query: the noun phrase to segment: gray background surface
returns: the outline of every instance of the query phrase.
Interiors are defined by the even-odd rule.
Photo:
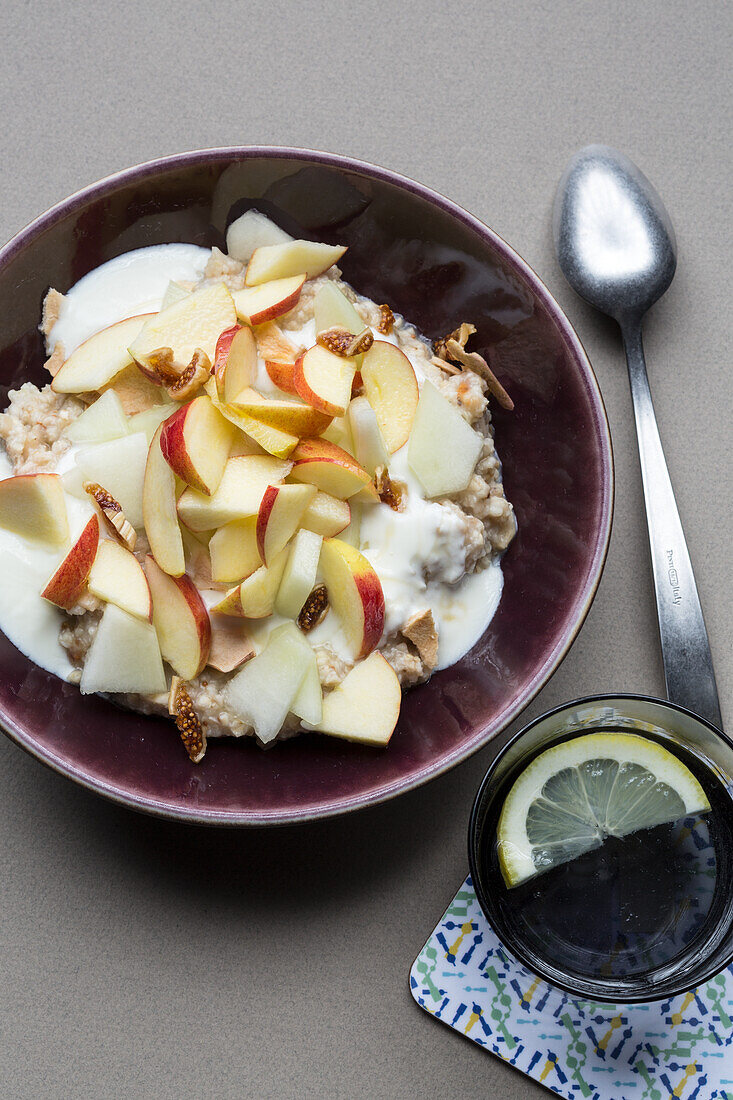
[[[680,262],[675,284],[647,322],[646,343],[657,412],[698,578],[715,656],[724,716],[733,723],[733,633],[731,589],[730,135],[731,8],[721,3],[518,1],[455,7],[433,0],[406,3],[219,3],[31,4],[5,0],[0,38],[0,109],[3,143],[0,177],[0,237],[4,240],[56,200],[105,174],[161,154],[229,143],[289,144],[342,152],[389,166],[447,194],[492,226],[538,271],[574,321],[598,373],[611,420],[617,466],[617,511],[609,562],[589,619],[569,657],[525,717],[583,693],[608,690],[663,692],[637,460],[623,360],[615,330],[574,297],[555,267],[548,221],[555,184],[571,152],[592,140],[622,147],[658,185],[678,231]],[[2,739],[0,743],[0,1094],[4,1097],[531,1097],[544,1091],[418,1011],[407,992],[408,967],[466,872],[465,831],[470,804],[491,749],[420,791],[373,811],[306,828],[243,833],[192,829],[138,817],[71,786]]]

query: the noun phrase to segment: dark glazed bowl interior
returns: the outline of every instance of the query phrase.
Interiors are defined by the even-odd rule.
[[[0,397],[26,380],[44,384],[42,341],[37,329],[42,299],[49,284],[63,292],[92,268],[130,249],[171,241],[223,246],[227,224],[254,205],[294,236],[347,244],[343,275],[363,294],[390,305],[432,338],[469,319],[478,327],[475,347],[487,355],[516,402],[513,414],[495,410],[494,418],[507,494],[517,510],[519,533],[504,559],[504,592],[497,614],[479,643],[457,664],[405,696],[399,724],[387,751],[376,751],[309,734],[263,751],[251,742],[213,742],[202,765],[191,766],[169,722],[124,712],[98,697],[81,697],[78,690],[34,666],[0,634],[0,718],[8,734],[35,756],[76,781],[139,809],[190,820],[236,824],[281,822],[334,814],[383,800],[439,774],[481,747],[521,711],[561,662],[588,611],[600,577],[610,534],[613,492],[611,445],[603,405],[590,365],[570,325],[539,279],[499,237],[447,199],[383,169],[331,155],[284,149],[246,148],[192,152],[123,171],[69,198],[32,223],[0,252]]]

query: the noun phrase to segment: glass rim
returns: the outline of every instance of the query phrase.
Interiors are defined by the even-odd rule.
[[[501,762],[515,745],[541,723],[574,708],[613,700],[633,702],[651,703],[686,716],[704,727],[723,742],[733,752],[733,740],[721,729],[686,707],[658,697],[641,693],[615,692],[585,695],[547,710],[525,725],[506,742],[491,761],[480,783],[471,808],[468,829],[468,855],[471,878],[478,902],[487,921],[504,948],[512,954],[523,967],[533,974],[576,999],[603,1003],[630,1004],[648,1003],[681,995],[691,991],[733,963],[733,939],[722,961],[709,968],[705,968],[691,980],[684,979],[672,989],[664,988],[657,996],[651,991],[631,991],[612,981],[574,979],[565,975],[557,976],[553,967],[539,965],[514,942],[514,937],[500,935],[489,914],[488,895],[479,866],[476,852],[479,818],[484,802],[484,796]]]

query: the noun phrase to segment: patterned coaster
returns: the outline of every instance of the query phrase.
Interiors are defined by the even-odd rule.
[[[733,1100],[733,966],[697,990],[674,999],[641,1005],[613,1005],[575,1000],[531,974],[501,946],[482,913],[468,877],[414,963],[410,975],[411,992],[420,1007],[567,1100]]]

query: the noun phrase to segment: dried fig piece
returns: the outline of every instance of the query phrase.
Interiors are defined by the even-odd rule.
[[[183,681],[175,675],[172,680],[168,706],[169,712],[174,718],[184,746],[192,762],[199,763],[206,753],[207,743],[206,733],[201,724],[196,713],[190,696]]]
[[[196,348],[190,363],[181,373],[172,384],[166,386],[167,392],[172,399],[179,401],[186,400],[194,394],[211,375],[211,362],[207,354],[201,349]]]
[[[100,510],[110,532],[132,552],[135,548],[137,537],[136,531],[126,518],[119,502],[105,489],[97,483],[85,481],[83,485],[84,490],[94,499]]]
[[[391,333],[395,323],[395,316],[390,306],[382,303],[379,307],[381,318],[377,327],[379,332],[385,335]]]
[[[305,602],[298,617],[297,624],[301,631],[307,633],[320,623],[325,616],[329,609],[328,593],[325,585],[319,584],[314,587]]]
[[[402,483],[391,480],[386,467],[377,467],[375,475],[375,484],[377,492],[381,501],[397,512],[403,511],[405,506],[406,488]]]
[[[367,351],[372,345],[374,341],[373,335],[370,329],[365,327],[359,334],[354,335],[347,329],[340,326],[333,326],[316,334],[316,343],[337,355],[348,358]]]
[[[438,634],[433,618],[432,611],[427,609],[412,616],[401,628],[401,632],[416,648],[424,666],[431,671],[437,663],[438,653]]]

